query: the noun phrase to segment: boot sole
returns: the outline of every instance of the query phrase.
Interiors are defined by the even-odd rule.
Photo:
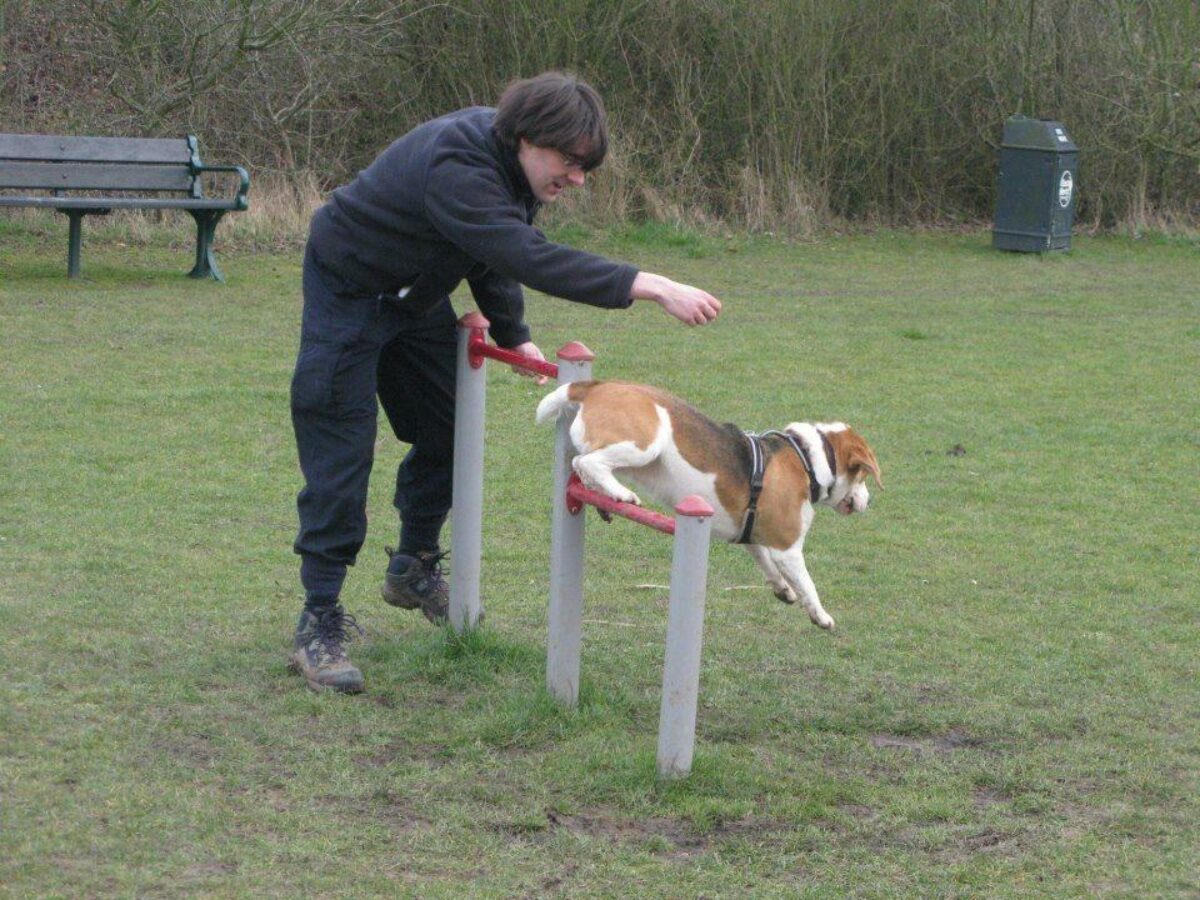
[[[391,585],[391,576],[387,576],[381,590],[381,596],[384,601],[393,607],[410,610],[420,609],[423,614],[429,622],[437,626],[444,625],[448,619],[448,608],[440,612],[432,612],[418,599],[411,598],[411,595],[401,593],[401,588]]]
[[[323,684],[308,675],[302,666],[294,658],[290,658],[288,662],[288,669],[304,678],[308,689],[315,693],[331,692],[349,694],[357,694],[365,691],[365,683],[361,681],[347,685]]]
[[[381,596],[384,601],[390,605],[398,608],[407,609],[417,609],[422,607],[419,599],[412,599],[408,596],[402,593],[400,588],[394,587],[391,583],[391,576],[387,576],[381,590]]]

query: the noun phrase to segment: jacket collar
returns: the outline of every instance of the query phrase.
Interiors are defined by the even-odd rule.
[[[519,160],[516,149],[506,145],[500,138],[493,127],[491,134],[492,139],[497,149],[497,156],[515,188],[518,198],[525,202],[532,212],[537,210],[541,205],[534,195]]]

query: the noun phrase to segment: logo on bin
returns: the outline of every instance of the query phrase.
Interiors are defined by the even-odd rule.
[[[1068,170],[1063,172],[1060,181],[1058,193],[1058,201],[1061,208],[1067,208],[1070,204],[1073,192],[1073,177],[1071,172]]]

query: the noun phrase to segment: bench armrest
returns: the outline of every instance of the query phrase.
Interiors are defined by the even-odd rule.
[[[236,165],[201,165],[193,165],[193,172],[198,176],[204,173],[223,172],[234,173],[239,176],[240,181],[236,196],[237,207],[244,210],[248,207],[248,201],[246,196],[250,185],[249,175],[243,167]]]

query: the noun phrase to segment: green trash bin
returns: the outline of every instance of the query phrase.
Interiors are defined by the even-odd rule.
[[[1077,165],[1078,151],[1061,122],[1014,115],[1005,121],[1001,145],[997,203],[993,231],[993,246],[998,249],[1028,252],[1069,249],[1077,192]]]

